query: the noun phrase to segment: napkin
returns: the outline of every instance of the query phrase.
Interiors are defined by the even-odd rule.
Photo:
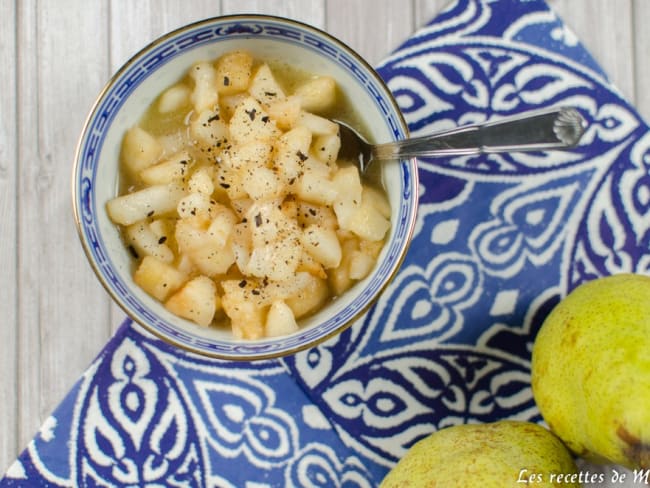
[[[245,363],[207,359],[166,345],[127,319],[0,481],[0,486],[210,486],[215,487],[312,486],[374,487],[413,443],[430,433],[450,425],[508,418],[542,422],[530,390],[530,357],[533,339],[546,314],[568,292],[583,281],[620,272],[649,273],[650,139],[648,128],[565,25],[542,0],[458,0],[399,47],[378,68],[398,102],[414,135],[551,105],[574,105],[590,123],[579,149],[562,152],[469,156],[419,161],[421,204],[412,246],[400,271],[372,309],[348,330],[324,344],[284,359]]]

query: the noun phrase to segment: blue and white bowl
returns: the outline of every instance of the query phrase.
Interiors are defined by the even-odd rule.
[[[345,294],[302,323],[299,331],[290,336],[253,341],[236,340],[230,332],[198,326],[169,313],[162,305],[139,288],[132,280],[132,259],[120,238],[118,229],[109,219],[105,209],[106,202],[117,195],[119,172],[119,155],[121,140],[126,130],[138,121],[156,96],[179,79],[194,62],[217,58],[220,54],[236,49],[246,49],[260,58],[281,59],[308,72],[332,75],[352,103],[372,139],[383,142],[405,138],[409,130],[391,93],[372,67],[346,45],[326,33],[308,25],[282,18],[258,15],[238,15],[213,18],[180,28],[151,43],[126,63],[109,82],[99,96],[85,124],[77,148],[73,178],[73,207],[82,244],[94,271],[113,299],[137,322],[154,334],[184,349],[217,358],[250,360],[288,355],[312,346],[340,332],[363,314],[379,295],[397,271],[409,245],[416,219],[418,182],[415,159],[382,165],[382,176],[392,208],[392,228],[374,271]]]

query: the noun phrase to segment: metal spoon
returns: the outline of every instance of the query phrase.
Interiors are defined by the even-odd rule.
[[[513,116],[461,127],[438,133],[382,144],[370,144],[355,130],[346,124],[337,120],[340,128],[341,144],[341,157],[356,160],[362,173],[376,160],[397,160],[407,158],[464,155],[487,153],[533,151],[575,148],[586,128],[586,121],[574,107],[558,107],[529,111]]]

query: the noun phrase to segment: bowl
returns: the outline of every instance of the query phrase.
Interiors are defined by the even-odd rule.
[[[391,93],[373,68],[345,44],[319,29],[290,19],[261,15],[233,15],[213,18],[194,23],[170,32],[145,47],[120,68],[99,95],[84,125],[76,151],[73,175],[73,210],[82,246],[95,273],[114,301],[136,322],[155,335],[176,346],[206,356],[234,360],[249,360],[285,356],[313,346],[347,328],[368,309],[396,273],[405,255],[415,226],[418,182],[415,159],[383,164],[381,174],[392,210],[390,229],[374,270],[364,279],[315,314],[300,322],[300,329],[291,335],[257,340],[237,340],[230,331],[203,327],[173,315],[136,285],[132,277],[133,261],[120,236],[117,226],[110,221],[105,208],[106,202],[117,195],[119,176],[119,156],[121,140],[126,130],[137,122],[158,94],[181,78],[191,65],[202,60],[211,60],[228,51],[243,48],[259,58],[280,59],[306,72],[328,74],[335,78],[341,91],[350,99],[371,140],[388,141],[407,138],[407,126]]]

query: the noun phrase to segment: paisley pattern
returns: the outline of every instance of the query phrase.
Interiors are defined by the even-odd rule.
[[[414,135],[551,105],[575,105],[590,123],[580,148],[570,152],[493,155],[420,160],[421,196],[418,223],[411,249],[397,277],[361,321],[325,344],[285,359],[251,363],[231,363],[206,359],[171,348],[127,321],[4,477],[0,486],[178,486],[241,487],[246,486],[373,487],[415,441],[435,430],[454,424],[510,418],[541,421],[530,391],[530,354],[534,336],[546,314],[566,293],[585,280],[622,271],[650,272],[650,131],[631,106],[611,87],[595,62],[542,0],[499,2],[458,0],[387,59],[378,69],[397,99]]]
[[[301,390],[278,361],[237,363],[209,360],[177,350],[148,335],[127,320],[110,343],[10,470],[0,486],[30,486],[40,480],[49,486],[110,487],[134,486],[175,487],[303,486],[308,487],[352,486],[370,488],[374,482],[361,457],[342,443],[327,418]]]
[[[576,151],[472,156],[420,160],[421,193],[419,219],[412,246],[399,274],[360,324],[330,342],[286,360],[287,367],[340,432],[347,445],[363,455],[377,472],[390,467],[414,442],[433,431],[452,424],[510,418],[541,421],[531,394],[529,372],[533,339],[546,314],[559,299],[584,280],[624,271],[648,272],[650,205],[648,128],[606,80],[571,34],[542,1],[500,2],[458,1],[388,58],[378,69],[398,101],[414,135],[553,105],[574,105],[590,123],[580,147]]]

